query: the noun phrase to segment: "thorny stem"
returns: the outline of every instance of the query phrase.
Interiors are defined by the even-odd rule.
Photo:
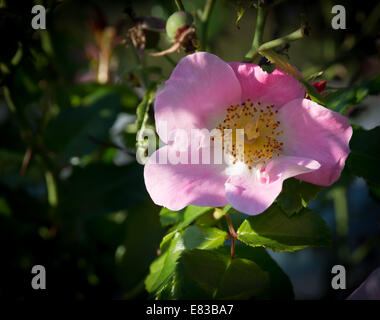
[[[235,247],[237,236],[238,236],[237,233],[236,233],[232,223],[230,217],[228,213],[226,213],[225,216],[229,231],[231,240],[232,240],[231,249],[231,258],[234,259],[235,255]]]
[[[250,62],[256,58],[258,54],[262,51],[268,50],[285,44],[292,41],[298,40],[302,38],[307,37],[309,32],[307,26],[303,26],[295,31],[289,34],[284,36],[267,42],[262,44],[265,22],[268,10],[271,6],[264,8],[260,5],[260,0],[257,7],[257,18],[254,37],[251,48],[245,56],[243,60],[246,62]]]
[[[181,0],[175,0],[176,5],[179,11],[185,11],[185,10],[184,6]]]
[[[300,39],[307,36],[307,31],[303,28],[299,28],[299,29],[285,36],[276,39],[265,43],[259,46],[257,50],[257,52],[268,50],[277,47],[286,43]]]
[[[251,48],[250,49],[244,58],[244,60],[248,62],[253,60],[256,57],[257,53],[257,49],[258,49],[262,42],[265,24],[266,17],[267,15],[266,10],[260,5],[260,1],[258,1],[257,11],[257,15],[255,31],[254,37]]]
[[[210,16],[214,6],[215,2],[214,0],[207,0],[205,4],[203,12],[201,16],[202,26],[202,30],[200,48],[201,50],[205,50],[206,49],[207,39],[207,35],[208,27]]]

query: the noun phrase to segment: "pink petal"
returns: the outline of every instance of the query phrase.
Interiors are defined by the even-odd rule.
[[[270,74],[261,69],[258,65],[246,63],[233,62],[229,63],[235,72],[240,82],[242,90],[242,100],[249,98],[255,101],[259,101],[265,104],[273,104],[278,107],[280,107],[289,101],[298,98],[303,98],[305,95],[305,91],[299,81],[285,72],[279,69],[275,70]]]
[[[301,174],[318,170],[321,166],[318,161],[311,159],[301,157],[287,156],[280,156],[282,157],[276,158],[269,162],[265,169],[265,173],[266,173],[270,182],[280,179],[284,180]]]
[[[186,130],[193,128],[210,128],[210,122],[214,125],[216,115],[223,113],[229,105],[241,102],[241,91],[240,84],[235,75],[231,67],[225,62],[216,56],[212,54],[204,52],[199,52],[184,57],[178,64],[165,84],[165,88],[157,95],[155,103],[155,115],[157,131],[162,141],[167,142],[165,135],[165,121],[167,124],[167,131],[168,133],[178,128]]]
[[[316,160],[321,164],[321,168],[313,172],[300,175],[295,178],[315,184],[325,186],[330,185],[338,179],[344,166],[347,157],[350,151],[349,146],[349,141],[352,135],[352,129],[347,118],[339,114],[321,106],[311,100],[305,99],[297,99],[288,103],[282,107],[279,114],[284,131],[284,154],[295,156],[305,157]]]
[[[231,176],[227,181],[225,185],[226,189],[226,197],[230,205],[241,212],[251,215],[256,215],[266,210],[273,202],[282,190],[282,182],[286,179],[299,174],[316,170],[320,167],[319,163],[313,160],[297,157],[288,157],[284,156],[270,162],[265,169],[256,175],[246,176]]]
[[[190,204],[201,206],[212,206],[217,207],[227,205],[227,201],[225,195],[224,184],[227,178],[222,171],[225,168],[221,165],[205,164],[190,164],[191,156],[189,152],[184,158],[188,159],[188,164],[171,164],[169,160],[166,164],[158,164],[158,159],[166,154],[176,155],[184,154],[175,150],[173,146],[167,145],[153,153],[144,169],[144,177],[146,187],[153,201],[158,205],[164,206],[172,210],[179,210]],[[202,157],[198,163],[202,163]]]

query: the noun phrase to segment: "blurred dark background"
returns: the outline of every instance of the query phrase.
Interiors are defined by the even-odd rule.
[[[165,34],[147,30],[140,48],[133,46],[131,29],[149,16],[165,20],[176,10],[174,1],[69,1],[1,1],[0,6],[0,33],[3,39],[0,54],[0,164],[0,299],[52,298],[87,299],[95,298],[118,299],[148,299],[143,283],[165,230],[160,224],[158,213],[160,208],[154,205],[146,191],[143,179],[143,166],[136,162],[134,122],[137,106],[150,82],[160,83],[167,79],[177,61],[184,55],[183,51],[162,57],[152,57],[149,53],[164,50],[171,45]],[[334,247],[329,249],[308,249],[295,253],[273,253],[273,257],[291,278],[297,299],[345,299],[380,263],[380,220],[379,189],[369,189],[365,181],[345,173],[334,186],[325,189],[311,205],[328,223],[334,234]],[[374,1],[276,1],[266,25],[264,42],[287,34],[300,27],[304,15],[310,28],[310,37],[290,43],[289,47],[279,48],[305,76],[316,81],[327,80],[327,92],[332,89],[355,85],[380,73],[380,2]],[[256,10],[250,7],[236,26],[237,10],[244,1],[217,0],[210,19],[208,37],[210,51],[226,61],[241,61],[251,45],[255,23]],[[353,123],[370,129],[380,124],[380,96],[368,96],[356,108],[346,113]],[[347,269],[348,289],[340,291],[331,290],[331,267],[340,263]],[[38,264],[45,266],[47,273],[47,290],[34,291],[31,287],[32,267]],[[31,7],[36,4],[43,4],[47,10],[46,30],[31,29]],[[331,7],[336,4],[344,5],[347,13],[346,30],[334,30],[331,26]],[[202,0],[183,0],[186,10],[196,15],[205,5]]]

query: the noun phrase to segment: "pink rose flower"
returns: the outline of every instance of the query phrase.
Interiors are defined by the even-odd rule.
[[[178,64],[155,101],[155,113],[156,129],[160,138],[166,145],[153,153],[145,166],[144,177],[147,190],[155,203],[173,210],[179,210],[190,204],[200,206],[220,207],[229,204],[238,211],[251,215],[259,214],[269,207],[281,191],[284,180],[291,177],[322,186],[331,185],[339,178],[349,152],[349,141],[353,132],[348,119],[305,98],[305,92],[301,84],[293,77],[278,69],[269,74],[254,64],[234,62],[226,63],[213,54],[199,52],[183,58]],[[188,132],[197,129],[244,129],[244,157],[236,153],[237,140],[233,139],[232,150],[224,150],[232,160],[221,163],[199,164],[190,163],[190,159],[195,152],[201,154],[203,148],[213,148],[214,144],[204,145],[200,143],[191,146],[186,151],[178,149],[178,145],[168,138],[166,134],[180,129]],[[177,163],[159,164],[157,160],[165,154],[183,156],[189,160],[189,164]]]

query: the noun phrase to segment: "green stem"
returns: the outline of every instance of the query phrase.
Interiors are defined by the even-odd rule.
[[[338,255],[342,260],[347,261],[348,257],[349,250],[347,245],[348,225],[348,208],[346,194],[346,189],[343,187],[336,187],[332,192],[332,196],[334,204],[335,213],[335,217],[336,231],[338,239]]]
[[[53,175],[50,171],[46,171],[45,175],[48,198],[48,201],[51,207],[56,207],[58,203],[57,187],[56,186],[55,180]]]
[[[51,38],[49,33],[46,29],[44,30],[40,30],[41,45],[45,53],[50,57],[54,55],[53,44],[52,46]]]
[[[244,61],[248,62],[251,61],[255,58],[257,54],[257,50],[261,44],[262,43],[265,24],[267,14],[265,9],[258,4],[257,11],[257,16],[256,23],[255,32],[251,48],[250,49],[247,53],[244,58]]]
[[[178,9],[178,11],[185,11],[185,9],[181,0],[175,0],[175,3]]]
[[[200,49],[202,50],[206,50],[207,43],[208,37],[207,32],[208,34],[208,28],[210,16],[212,11],[215,4],[215,0],[207,0],[201,17],[202,24],[201,33]]]
[[[265,43],[259,46],[257,50],[258,52],[268,50],[277,47],[286,43],[300,39],[306,36],[306,35],[303,28],[299,28],[299,29],[285,36],[276,39]]]
[[[22,137],[23,136],[28,132],[28,130],[29,126],[26,118],[22,112],[18,109],[12,99],[10,90],[7,86],[3,86],[4,96],[9,108],[14,115],[20,127]]]

